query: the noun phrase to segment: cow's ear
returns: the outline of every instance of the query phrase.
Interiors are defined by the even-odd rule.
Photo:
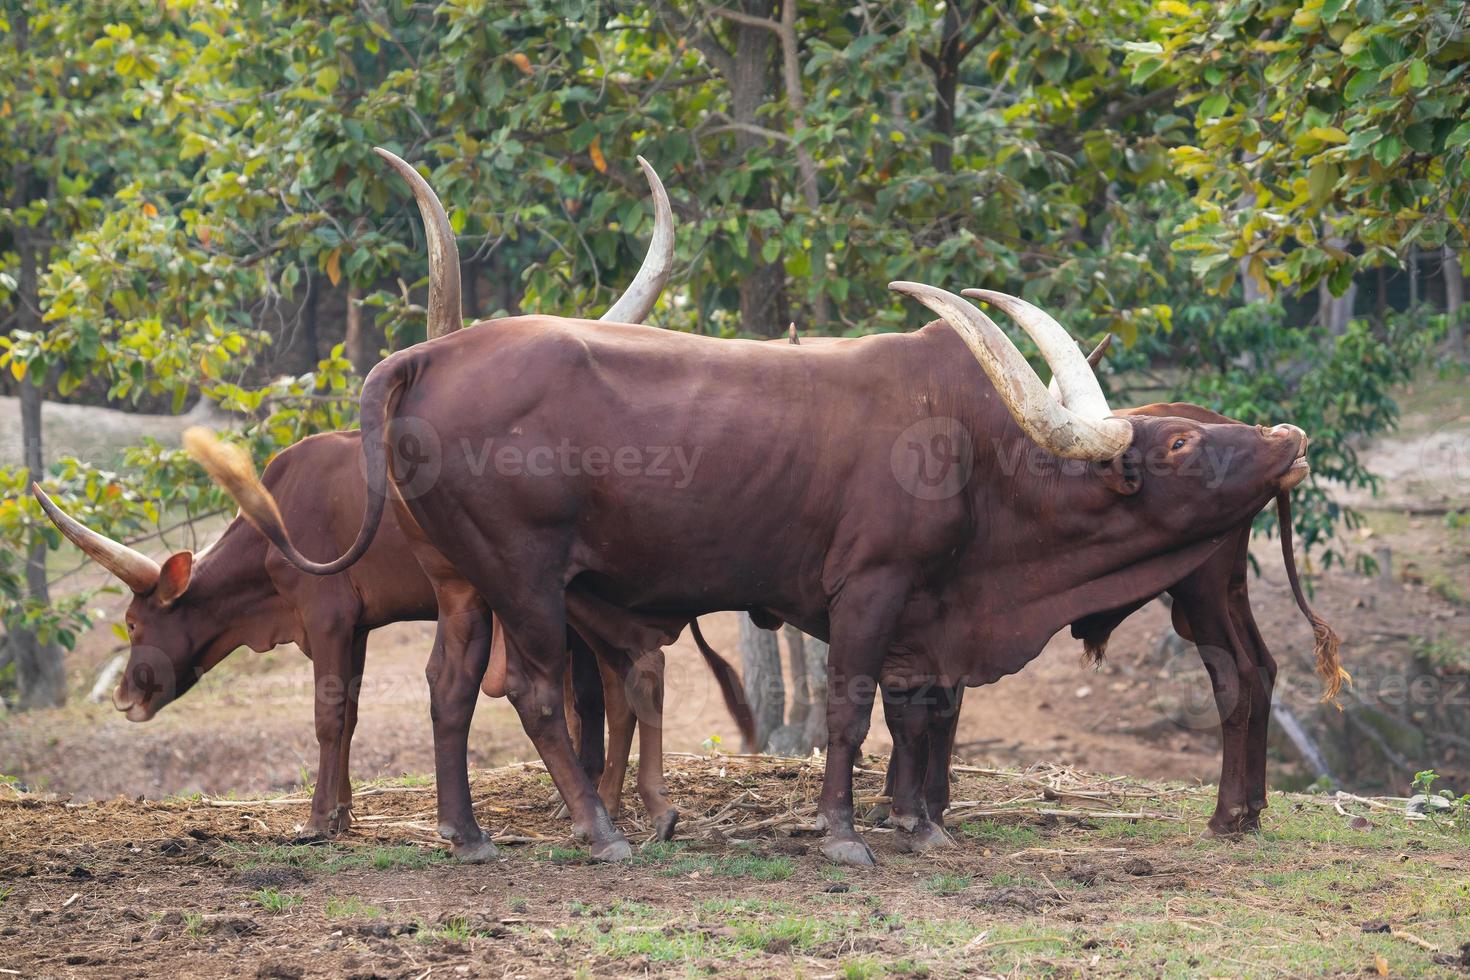
[[[1099,478],[1108,488],[1121,495],[1127,496],[1136,493],[1141,487],[1143,473],[1141,455],[1135,447],[1131,447],[1122,454],[1098,467]]]
[[[174,602],[186,592],[191,580],[193,561],[193,554],[189,551],[182,551],[171,556],[162,564],[156,594],[161,604],[166,606]]]

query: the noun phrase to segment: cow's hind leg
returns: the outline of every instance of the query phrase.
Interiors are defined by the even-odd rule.
[[[510,648],[507,692],[522,721],[523,727],[538,751],[573,818],[574,832],[589,839],[591,856],[596,860],[613,861],[629,859],[632,851],[623,835],[617,830],[578,761],[565,724],[563,683],[568,661],[565,648],[567,624],[562,590],[558,588],[520,594],[515,602],[507,602],[502,619]]]
[[[1256,667],[1259,693],[1254,695],[1247,736],[1246,773],[1245,778],[1247,811],[1240,823],[1241,831],[1259,831],[1261,813],[1267,806],[1267,782],[1268,740],[1272,698],[1277,674],[1277,663],[1267,647],[1250,610],[1248,598],[1242,588],[1239,597],[1232,589],[1231,612],[1237,635],[1245,642],[1251,660]],[[1253,701],[1258,697],[1262,700],[1259,706]]]
[[[606,711],[603,681],[596,655],[575,630],[568,630],[568,641],[571,652],[571,673],[574,710],[578,722],[577,743],[579,761],[585,774],[594,783],[599,780],[605,768],[604,724]]]
[[[647,652],[638,657],[631,675],[633,686],[630,698],[637,712],[640,755],[637,778],[637,787],[657,839],[663,841],[672,839],[678,818],[678,810],[669,802],[664,773],[662,736],[665,657],[662,649]]]
[[[1188,630],[1207,669],[1222,725],[1222,766],[1216,809],[1207,826],[1209,834],[1227,836],[1239,834],[1248,828],[1249,794],[1247,777],[1251,719],[1259,703],[1262,710],[1270,710],[1261,686],[1259,672],[1245,658],[1231,624],[1222,583],[1208,581],[1195,588],[1192,580],[1187,586],[1172,589],[1176,597],[1175,614],[1185,616]]]
[[[821,849],[830,861],[867,867],[876,863],[873,853],[853,825],[852,770],[868,730],[879,673],[908,593],[907,576],[888,570],[879,570],[850,578],[831,606],[831,646],[827,719],[829,740],[818,822],[827,832]]]
[[[450,842],[454,855],[460,862],[477,863],[493,858],[497,851],[474,817],[468,777],[467,743],[470,726],[490,654],[492,623],[490,612],[479,596],[469,585],[439,583],[438,596],[440,608],[438,629],[426,671],[430,692],[431,717],[433,726],[438,807],[438,833]]]
[[[637,719],[628,695],[628,685],[631,681],[631,664],[623,653],[598,646],[597,666],[601,674],[608,733],[605,762],[598,788],[598,794],[610,816],[615,819],[621,816],[621,800]]]

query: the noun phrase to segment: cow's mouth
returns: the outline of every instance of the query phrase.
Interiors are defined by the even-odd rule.
[[[147,722],[157,714],[158,706],[150,699],[146,701],[139,701],[133,700],[130,693],[124,691],[120,685],[114,692],[112,699],[115,709],[124,713],[128,720],[135,723]]]
[[[1310,466],[1304,449],[1302,454],[1295,458],[1280,479],[1280,490],[1289,491],[1301,483],[1310,473]]]

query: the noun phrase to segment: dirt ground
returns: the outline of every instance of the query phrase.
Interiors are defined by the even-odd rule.
[[[686,815],[676,842],[644,844],[626,866],[593,866],[550,811],[548,779],[537,763],[481,772],[474,781],[477,814],[501,844],[501,858],[487,865],[457,866],[433,839],[433,789],[396,780],[360,790],[354,831],[327,844],[294,837],[306,798],[68,804],[0,790],[0,970],[7,976],[90,977],[208,976],[401,978],[674,975],[937,977],[1046,973],[1071,976],[1462,975],[1470,966],[1470,826],[1405,816],[1403,801],[1273,795],[1263,834],[1232,841],[1200,837],[1213,795],[1197,788],[1094,777],[1055,766],[1003,771],[962,767],[949,822],[957,843],[921,856],[903,853],[901,834],[867,827],[881,864],[876,870],[839,869],[820,858],[812,822],[821,768],[817,761],[685,756],[670,766],[671,794]],[[875,760],[857,776],[860,805],[878,798],[884,778]],[[636,844],[649,834],[635,813],[623,825]]]

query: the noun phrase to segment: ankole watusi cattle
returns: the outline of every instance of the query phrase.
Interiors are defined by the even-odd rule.
[[[1265,428],[1204,423],[1183,417],[1113,416],[1087,363],[1068,336],[1038,321],[1022,322],[1051,366],[1067,404],[1052,396],[998,327],[961,297],[921,283],[893,283],[943,318],[913,333],[883,335],[826,345],[773,345],[678,334],[634,325],[531,316],[435,340],[387,358],[368,377],[360,399],[369,501],[357,540],[336,560],[313,562],[292,545],[283,518],[242,454],[196,436],[194,452],[292,563],[318,575],[349,568],[369,546],[388,500],[391,458],[406,431],[431,432],[439,445],[435,480],[402,496],[419,530],[492,607],[511,645],[507,690],[554,780],[600,858],[629,853],[578,767],[561,717],[563,648],[569,606],[594,601],[610,616],[686,618],[719,609],[761,609],[831,642],[827,765],[820,807],[827,855],[836,861],[871,864],[872,854],[852,825],[851,773],[880,680],[893,689],[983,684],[1024,667],[1058,628],[1157,594],[1203,563],[1237,526],[1306,475],[1306,435],[1291,424]],[[489,442],[518,454],[557,446],[634,449],[628,466],[533,474],[489,470],[460,448]],[[678,446],[699,465],[681,482],[632,466],[638,445]]]
[[[1277,665],[1260,633],[1249,602],[1248,551],[1252,522],[1248,518],[1204,563],[1165,590],[1173,597],[1172,616],[1176,632],[1195,644],[1209,675],[1222,729],[1222,767],[1215,811],[1207,825],[1211,834],[1232,835],[1258,829],[1266,801],[1267,736]],[[947,841],[942,814],[949,804],[950,766],[963,691],[959,688],[934,688],[883,692],[885,714],[894,742],[885,791],[891,802],[874,810],[869,819],[884,819],[909,834],[901,843],[916,852]],[[1339,664],[1339,637],[1311,607],[1301,589],[1293,552],[1289,494],[1282,490],[1276,498],[1283,561],[1295,601],[1313,630],[1315,666],[1324,688],[1323,700],[1333,699],[1348,676]],[[1071,625],[1072,636],[1084,640],[1084,660],[1101,661],[1110,633],[1149,599],[1085,617]],[[1208,423],[1243,424],[1200,407],[1178,402],[1140,407],[1119,413],[1185,417]]]
[[[32,489],[50,518],[67,537],[123,581],[135,594],[126,616],[131,652],[113,699],[132,721],[144,721],[192,687],[203,674],[241,645],[260,651],[293,641],[313,660],[316,728],[321,760],[307,829],[318,832],[344,831],[350,822],[349,749],[356,721],[368,632],[393,622],[437,619],[441,614],[435,591],[454,587],[453,580],[432,582],[413,559],[400,514],[389,512],[362,561],[343,574],[322,579],[295,570],[250,523],[237,517],[214,545],[197,555],[180,551],[161,564],[70,519],[38,486]],[[265,481],[308,548],[334,551],[350,543],[366,501],[357,431],[313,436],[281,452],[266,470]],[[606,682],[606,705],[611,734],[602,791],[608,807],[617,808],[635,721],[627,687],[654,704],[661,700],[661,666],[638,650],[642,679],[630,675],[630,656],[604,640],[593,639],[602,655],[593,663],[590,647],[574,629],[568,637],[578,664],[583,766],[601,772],[602,692],[596,689]],[[459,288],[457,256],[441,205],[418,173],[395,157],[384,156],[411,184],[430,234],[431,260],[439,273],[431,277],[431,335],[458,329]],[[664,190],[652,168],[640,159],[655,197],[655,229],[646,260],[631,286],[607,314],[640,321],[649,313],[673,266],[672,216]],[[672,833],[672,810],[664,798],[656,716],[641,725],[644,746],[638,784],[654,820],[662,818]],[[749,708],[738,700],[739,676],[697,636],[698,645],[715,674],[746,739],[751,738]],[[485,856],[479,839],[472,835],[454,841],[462,857]],[[457,664],[462,653],[450,648],[443,656]],[[593,628],[573,618],[573,625],[591,633]],[[473,674],[471,690],[482,682]]]

